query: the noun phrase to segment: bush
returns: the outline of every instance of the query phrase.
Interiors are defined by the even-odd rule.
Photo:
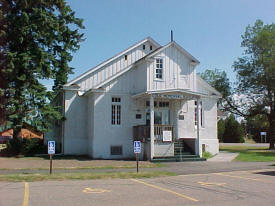
[[[203,152],[202,155],[203,158],[209,159],[210,158],[214,156],[209,152]]]
[[[47,146],[42,143],[44,142],[39,140],[41,139],[23,139],[19,138],[17,139],[13,139],[7,143],[7,148],[2,152],[9,155],[15,155],[22,154],[26,156],[32,156],[35,154],[45,154],[47,151]]]
[[[41,153],[45,153],[44,144],[39,141],[39,139],[28,139],[24,142],[23,147],[22,153],[27,156],[33,156],[35,154]]]

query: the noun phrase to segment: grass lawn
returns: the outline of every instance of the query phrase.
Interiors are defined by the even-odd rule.
[[[83,156],[65,156],[55,155],[53,158],[53,170],[65,170],[88,169],[111,169],[132,168],[136,168],[136,161],[130,160],[92,160],[91,158]],[[49,160],[48,155],[41,157],[22,157],[18,158],[12,157],[0,157],[0,170],[23,170],[21,169],[30,170],[48,170],[49,166]],[[157,168],[166,167],[166,165],[161,163],[154,163],[147,161],[139,161],[139,168]]]
[[[138,172],[140,173],[132,172],[124,172],[92,173],[58,173],[50,175],[51,174],[16,174],[0,175],[0,181],[19,182],[29,182],[38,181],[57,180],[78,180],[99,179],[107,179],[118,178],[122,179],[131,178],[145,178],[158,177],[171,176],[175,176],[176,174],[171,172],[157,171],[150,171],[148,172]]]
[[[234,159],[234,161],[251,162],[264,162],[275,161],[275,151],[272,151],[268,150],[268,147],[253,147],[245,146],[239,145],[241,146],[220,146],[220,151],[237,152],[240,154]]]

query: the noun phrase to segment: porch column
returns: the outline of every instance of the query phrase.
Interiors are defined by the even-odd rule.
[[[201,157],[202,157],[202,153],[200,141],[200,98],[198,98],[196,99],[197,103],[196,107],[197,111],[196,117],[197,119],[197,131],[196,146],[196,154],[200,156]]]
[[[150,150],[151,160],[153,159],[154,153],[154,98],[151,94],[150,99],[150,147],[151,145]]]

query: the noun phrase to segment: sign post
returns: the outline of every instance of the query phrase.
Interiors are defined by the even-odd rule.
[[[48,141],[48,153],[50,156],[50,174],[52,174],[52,155],[55,154],[55,141]]]
[[[139,164],[139,153],[141,153],[141,142],[139,141],[134,141],[134,152],[136,155],[136,166],[137,172],[138,174],[139,167],[138,162]]]
[[[261,139],[261,143],[263,143],[263,140],[265,144],[267,142],[266,139],[267,135],[266,132],[260,132]]]

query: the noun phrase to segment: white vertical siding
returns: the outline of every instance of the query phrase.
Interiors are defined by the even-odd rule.
[[[155,58],[162,57],[164,61],[163,64],[163,80],[155,80],[155,60],[151,62],[148,68],[150,71],[149,78],[150,84],[149,89],[152,90],[175,89],[188,89],[195,90],[195,75],[194,66],[190,66],[190,60],[184,55],[176,48],[172,46],[168,46],[170,47],[165,48],[162,52],[156,55]]]
[[[98,70],[92,73],[83,79],[82,79],[75,83],[80,86],[82,90],[87,90],[95,87],[106,80],[111,78],[113,76],[122,71],[131,65],[135,62],[154,50],[156,49],[156,47],[152,45],[152,50],[150,50],[150,42],[143,43],[147,49],[143,50],[143,44],[138,47],[130,51],[118,58],[109,63]],[[127,60],[125,60],[125,55],[127,55]]]

